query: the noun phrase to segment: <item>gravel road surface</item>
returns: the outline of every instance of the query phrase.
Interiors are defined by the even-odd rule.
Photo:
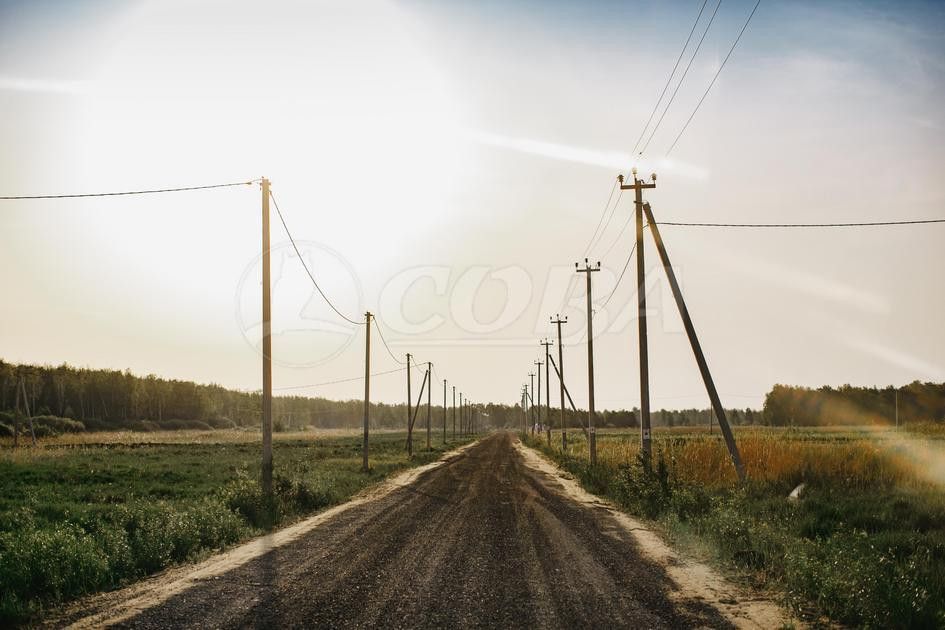
[[[578,502],[566,495],[556,477],[527,465],[511,433],[495,433],[448,459],[445,464],[422,473],[410,484],[336,514],[299,537],[222,574],[198,580],[192,586],[118,623],[121,628],[213,627],[436,628],[478,627],[595,628],[733,627],[729,620],[703,599],[681,597],[666,568],[646,558],[634,536],[605,509]]]

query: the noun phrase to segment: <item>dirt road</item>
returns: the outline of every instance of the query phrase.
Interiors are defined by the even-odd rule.
[[[544,628],[609,627],[654,628],[760,626],[776,621],[774,616],[755,618],[744,613],[752,604],[731,599],[731,589],[724,590],[723,607],[710,594],[680,582],[678,560],[659,560],[626,522],[605,507],[576,499],[546,465],[544,470],[506,432],[490,436],[402,486],[325,518],[303,534],[225,572],[193,579],[185,588],[123,617],[109,617],[107,613],[85,620],[84,625],[108,624],[136,628],[199,627],[328,627],[375,628],[531,627]],[[69,620],[83,623],[81,614]],[[121,603],[113,599],[104,609]]]

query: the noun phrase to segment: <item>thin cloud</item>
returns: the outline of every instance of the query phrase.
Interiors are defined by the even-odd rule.
[[[606,151],[527,138],[511,136],[485,131],[468,129],[460,131],[460,135],[476,143],[488,146],[497,147],[546,158],[574,163],[605,167],[623,171],[632,166],[638,167],[642,173],[652,169],[660,171],[672,171],[684,176],[702,180],[708,179],[709,173],[706,169],[675,160],[664,159],[654,160],[635,158],[628,152]]]
[[[79,94],[87,91],[87,83],[80,81],[76,81],[0,76],[0,90],[22,92],[62,94]]]
[[[937,382],[945,381],[945,367],[931,363],[923,359],[897,349],[889,347],[872,340],[859,337],[848,336],[844,340],[847,345],[898,367],[907,369],[920,377],[920,380],[929,380]]]
[[[734,272],[760,279],[770,285],[775,284],[802,293],[812,295],[825,300],[848,305],[862,311],[885,315],[890,312],[890,304],[887,298],[858,288],[848,284],[833,281],[816,274],[802,271],[783,265],[759,259],[733,255],[721,252],[716,255],[718,259]]]

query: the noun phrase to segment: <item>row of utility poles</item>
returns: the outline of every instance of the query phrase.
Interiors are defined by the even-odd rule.
[[[618,175],[620,190],[634,190],[636,241],[636,285],[637,289],[640,395],[640,427],[641,455],[644,465],[650,469],[652,457],[651,412],[650,406],[645,282],[644,227],[649,227],[665,272],[720,429],[739,478],[745,479],[744,467],[729,424],[669,258],[650,204],[643,199],[643,191],[656,188],[656,175],[652,174],[650,183],[638,178],[635,167],[632,171],[632,183],[625,183],[623,175]],[[600,263],[591,264],[586,257],[583,265],[575,263],[576,272],[586,274],[587,359],[588,369],[588,402],[587,431],[589,462],[595,465],[597,458],[595,416],[595,392],[594,379],[592,274],[600,270]],[[559,377],[561,449],[567,449],[567,436],[565,422],[565,387],[561,328],[568,320],[556,314],[549,322],[557,326],[558,354],[556,369]],[[528,432],[524,424],[534,410],[534,373],[528,373],[531,378],[531,394],[527,385],[522,388],[523,434]],[[553,342],[544,340],[539,343],[545,346],[546,388],[545,422],[538,425],[540,432],[543,426],[548,431],[549,444],[551,439],[549,418],[550,406],[547,396],[550,386],[548,367],[551,359],[548,348]],[[541,382],[540,361],[535,363],[539,368],[539,396],[538,413],[540,422],[541,411],[540,398]],[[536,423],[532,420],[533,433]]]
[[[271,495],[273,474],[272,438],[272,350],[271,327],[271,266],[270,213],[271,181],[263,176],[260,181],[262,197],[262,412],[262,467],[261,480],[263,491],[266,495]],[[364,314],[365,342],[362,457],[362,470],[369,471],[369,441],[371,374],[371,329],[376,317],[369,311]],[[481,409],[472,405],[460,391],[459,419],[460,435],[465,436],[477,432],[480,428]],[[411,394],[412,355],[407,353],[407,452],[411,457],[413,452],[413,428],[421,401],[419,397],[414,405]],[[426,449],[432,449],[432,363],[427,361],[420,397],[426,392]],[[443,402],[442,435],[443,443],[447,444],[447,380],[443,379]],[[453,440],[457,435],[456,386],[453,386],[452,425]]]

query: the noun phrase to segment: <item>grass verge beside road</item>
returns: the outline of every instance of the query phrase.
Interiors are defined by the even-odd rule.
[[[361,473],[361,436],[278,436],[274,444],[274,498],[264,498],[259,485],[260,457],[259,433],[221,434],[215,442],[213,432],[203,432],[190,441],[174,440],[141,443],[120,440],[115,434],[87,435],[88,443],[54,443],[0,453],[0,626],[38,619],[44,609],[92,592],[113,589],[177,563],[195,560],[263,532],[348,499],[361,490],[403,469],[432,462],[461,441],[424,450],[417,439],[414,459],[406,458],[403,433],[384,433],[371,435],[371,472]]]
[[[525,440],[575,476],[587,490],[608,498],[630,513],[650,520],[677,546],[712,560],[727,571],[758,586],[781,591],[786,604],[809,620],[828,619],[859,627],[943,627],[945,623],[945,492],[925,459],[942,457],[941,431],[928,430],[923,434],[878,435],[786,430],[737,432],[750,480],[744,484],[736,484],[724,445],[716,436],[676,431],[655,434],[653,468],[647,472],[638,460],[638,434],[599,433],[597,466],[588,464],[586,441],[579,432],[569,434],[569,449],[562,451],[558,432],[550,445],[536,436]],[[806,484],[799,500],[788,500],[788,495],[801,483]]]

